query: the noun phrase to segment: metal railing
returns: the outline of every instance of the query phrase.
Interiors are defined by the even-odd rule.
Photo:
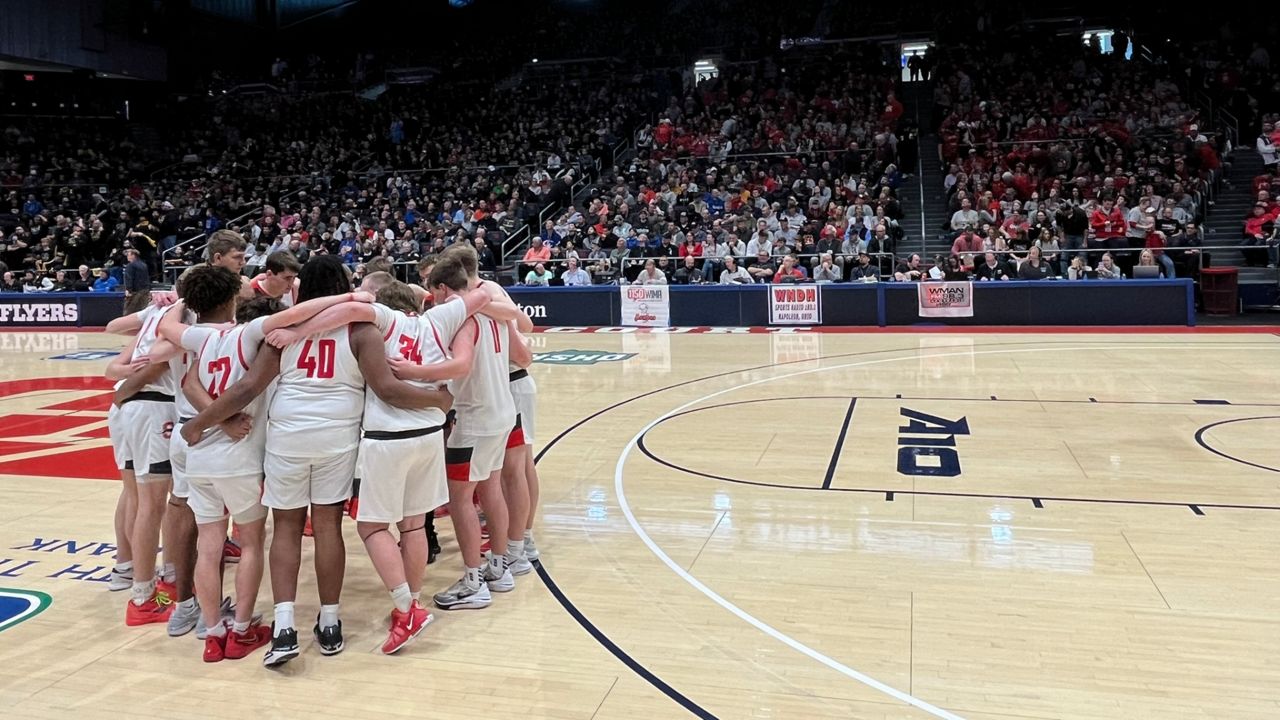
[[[162,251],[160,255],[162,274],[172,272],[173,282],[187,266],[172,266],[167,264],[166,255],[170,255],[175,260],[184,249],[204,239],[205,243],[194,249],[195,252],[203,252],[208,246],[208,233],[202,233]],[[231,228],[236,227],[241,223],[252,216],[256,219],[264,215],[267,203],[264,202],[257,207],[227,222],[224,227]],[[307,189],[303,187],[294,190],[282,196],[277,202],[282,205],[285,201]]]

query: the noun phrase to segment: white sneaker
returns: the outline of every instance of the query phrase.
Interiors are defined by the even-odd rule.
[[[540,554],[533,539],[524,540],[524,555],[527,560],[531,562],[538,561],[540,557]]]
[[[481,609],[489,606],[492,601],[489,587],[483,580],[476,586],[468,586],[465,577],[454,583],[448,590],[435,594],[433,599],[437,607],[446,610],[471,609]]]
[[[108,584],[108,590],[114,592],[126,590],[132,588],[133,578],[133,574],[132,570],[122,571],[113,568],[110,574],[110,578]]]
[[[489,589],[495,592],[509,592],[514,590],[515,584],[514,578],[511,569],[504,567],[501,572],[497,571],[492,563],[485,565],[483,573],[483,578]]]
[[[509,571],[512,575],[517,576],[525,575],[533,571],[533,567],[529,560],[522,556],[514,558],[508,557],[509,561],[508,566]]]
[[[167,632],[170,637],[179,637],[190,632],[202,623],[201,609],[198,602],[193,601],[188,609],[184,609],[181,603],[176,604],[167,623]]]

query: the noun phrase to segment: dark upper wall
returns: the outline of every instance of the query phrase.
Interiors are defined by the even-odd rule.
[[[164,49],[144,41],[147,17],[132,13],[134,7],[131,3],[102,0],[42,0],[38,2],[6,2],[0,24],[0,54],[20,61],[26,59],[150,80],[165,80],[167,73],[167,55]]]

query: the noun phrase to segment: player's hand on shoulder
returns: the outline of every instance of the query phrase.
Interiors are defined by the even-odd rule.
[[[272,346],[281,349],[296,342],[302,338],[296,330],[289,328],[281,328],[273,331],[266,336],[266,342]]]
[[[376,299],[374,294],[364,291],[356,291],[351,294],[351,301],[365,303],[374,303]]]
[[[152,304],[159,308],[163,308],[171,305],[178,301],[177,293],[174,291],[152,291],[151,296]]]

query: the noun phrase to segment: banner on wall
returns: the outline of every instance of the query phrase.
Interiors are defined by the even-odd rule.
[[[663,285],[629,285],[619,287],[621,295],[621,325],[626,326],[653,327],[670,327],[670,287]]]
[[[917,289],[920,317],[974,317],[973,282],[922,282],[917,284]]]
[[[822,321],[821,316],[821,285],[780,285],[769,287],[769,312],[770,324],[787,324],[820,325]]]
[[[0,327],[17,326],[77,326],[80,321],[80,312],[77,297],[70,295],[44,294],[7,295],[0,298]]]

